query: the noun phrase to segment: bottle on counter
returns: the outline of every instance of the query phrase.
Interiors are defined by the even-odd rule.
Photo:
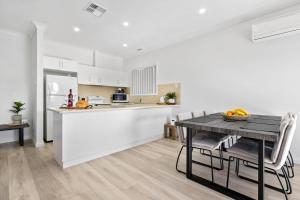
[[[69,92],[67,106],[68,108],[72,108],[73,106],[73,98],[72,89],[70,89]]]

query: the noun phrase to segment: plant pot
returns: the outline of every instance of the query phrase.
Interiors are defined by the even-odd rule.
[[[174,99],[168,99],[168,103],[173,104],[177,103],[176,102],[176,100]]]
[[[22,115],[13,115],[12,117],[12,121],[14,125],[21,125],[22,123]]]

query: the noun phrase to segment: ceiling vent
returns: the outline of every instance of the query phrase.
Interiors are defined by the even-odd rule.
[[[93,2],[89,2],[85,8],[84,10],[88,12],[89,13],[93,14],[95,16],[99,17],[103,15],[106,11],[107,10],[96,3]]]

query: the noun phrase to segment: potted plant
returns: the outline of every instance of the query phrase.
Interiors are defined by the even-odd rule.
[[[13,109],[9,110],[14,113],[16,114],[12,116],[12,120],[14,125],[18,125],[22,124],[22,115],[19,114],[19,113],[26,108],[22,107],[26,104],[19,101],[16,102],[14,102]]]
[[[176,93],[174,92],[168,92],[166,95],[166,102],[170,104],[175,104],[176,102]]]

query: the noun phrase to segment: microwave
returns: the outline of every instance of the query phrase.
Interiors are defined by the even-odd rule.
[[[128,94],[124,93],[116,93],[112,95],[112,102],[115,103],[128,103],[129,101]]]

